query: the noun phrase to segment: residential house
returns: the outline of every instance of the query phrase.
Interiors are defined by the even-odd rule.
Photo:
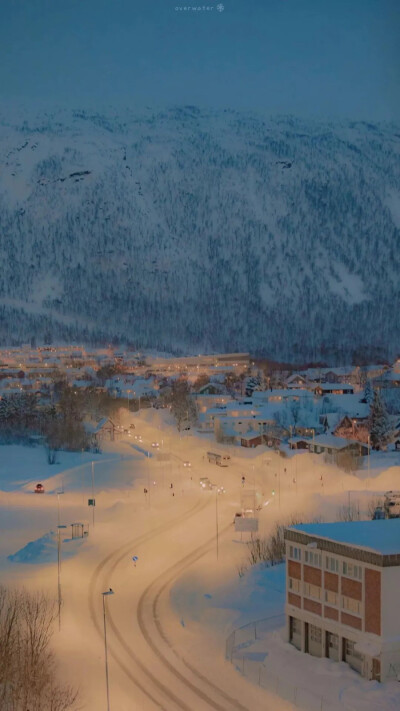
[[[369,439],[369,416],[352,416],[344,415],[339,422],[334,430],[334,434],[339,437],[346,438],[350,438],[361,442],[368,443]]]
[[[361,442],[340,437],[337,437],[331,434],[322,434],[314,437],[309,442],[308,446],[310,453],[324,454],[328,460],[335,462],[337,461],[339,453],[346,452],[352,453],[356,456],[366,456],[368,453],[368,446]]]
[[[309,440],[307,438],[303,438],[299,436],[295,436],[288,439],[288,442],[290,449],[295,450],[304,450],[308,449]]]
[[[400,373],[393,370],[388,370],[378,377],[373,379],[372,383],[374,388],[379,390],[381,389],[394,388],[400,387]]]
[[[241,446],[253,448],[257,446],[262,444],[262,438],[259,432],[253,430],[246,433],[241,436],[240,442]]]
[[[348,384],[327,382],[328,383],[322,383],[318,385],[314,388],[314,394],[321,396],[333,394],[338,395],[353,394],[354,390],[353,386]]]
[[[284,384],[286,389],[293,389],[291,388],[300,389],[307,389],[309,384],[305,376],[298,373],[293,373],[286,379]]]
[[[103,418],[99,421],[95,422],[88,420],[83,423],[85,431],[88,436],[90,445],[92,447],[98,448],[103,441],[114,441],[116,432],[116,427],[110,418]]]

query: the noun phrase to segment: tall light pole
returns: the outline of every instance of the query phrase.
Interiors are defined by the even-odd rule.
[[[63,491],[59,491],[57,492],[57,496],[58,514],[58,528],[60,525],[60,501],[59,497],[64,493]]]
[[[105,653],[105,666],[106,682],[107,704],[107,711],[110,711],[109,687],[108,664],[107,638],[106,623],[106,614],[105,597],[114,594],[114,592],[110,587],[109,590],[101,593],[102,594],[103,608],[104,633]]]
[[[225,493],[225,491],[224,487],[220,486],[221,487],[215,486],[216,496],[216,500],[215,498],[216,504],[216,556],[218,561],[219,555],[219,530],[218,509],[218,496],[223,493]]]

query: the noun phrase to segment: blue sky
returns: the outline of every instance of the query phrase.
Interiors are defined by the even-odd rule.
[[[101,104],[153,105],[194,104],[205,107],[252,109],[312,116],[348,117],[390,120],[400,118],[400,0],[224,0],[224,12],[216,11],[217,2],[208,4],[214,10],[175,10],[186,5],[175,0],[0,0],[0,101],[52,102],[69,106]]]

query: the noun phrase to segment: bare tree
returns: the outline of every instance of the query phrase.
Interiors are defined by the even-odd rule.
[[[50,646],[52,627],[56,614],[55,604],[40,593],[31,594],[24,590],[11,590],[0,585],[0,708],[4,711],[65,711],[74,709],[78,693],[70,687],[58,682],[55,658]]]
[[[337,520],[339,521],[348,522],[360,520],[361,516],[359,506],[359,502],[355,503],[351,503],[342,505],[337,511]]]

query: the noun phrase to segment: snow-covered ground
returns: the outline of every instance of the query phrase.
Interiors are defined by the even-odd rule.
[[[283,458],[263,447],[250,451],[231,447],[232,464],[225,469],[209,463],[204,453],[211,447],[210,437],[193,433],[178,434],[166,411],[144,410],[138,414],[125,413],[125,424],[134,421],[143,441],[138,449],[133,435],[107,446],[102,455],[59,453],[57,465],[48,465],[43,448],[0,447],[0,522],[5,535],[0,538],[0,568],[3,583],[47,590],[50,596],[57,598],[56,533],[58,520],[67,527],[61,538],[61,583],[63,602],[60,632],[53,639],[65,680],[80,687],[83,708],[94,711],[105,704],[102,592],[112,587],[116,593],[106,599],[108,628],[111,706],[119,711],[234,709],[245,711],[260,709],[284,711],[294,706],[269,688],[263,689],[238,673],[225,658],[225,641],[232,630],[251,621],[283,613],[284,583],[281,566],[267,571],[255,568],[239,579],[238,570],[246,556],[245,535],[235,534],[231,522],[240,505],[242,475],[246,477],[245,489],[255,486],[262,508],[259,515],[260,535],[267,534],[277,521],[289,521],[291,516],[335,518],[339,507],[350,502],[365,510],[371,498],[390,488],[397,488],[400,471],[398,454],[371,456],[370,468],[351,476],[305,452]],[[346,667],[298,654],[283,642],[278,632],[270,630],[265,639],[266,664],[273,671],[283,669],[289,685],[299,677],[306,686],[317,674],[322,689],[326,684],[342,695],[347,709],[393,711],[393,698],[400,704],[390,685],[372,686]],[[216,491],[201,491],[198,480],[202,475],[225,487],[226,493],[218,497],[218,558],[216,543]],[[89,536],[77,542],[70,540],[72,522],[89,524]],[[45,485],[45,495],[32,493],[38,481]],[[93,526],[93,508],[87,502],[94,495],[96,501]],[[94,458],[94,485],[92,493],[92,462]]]

